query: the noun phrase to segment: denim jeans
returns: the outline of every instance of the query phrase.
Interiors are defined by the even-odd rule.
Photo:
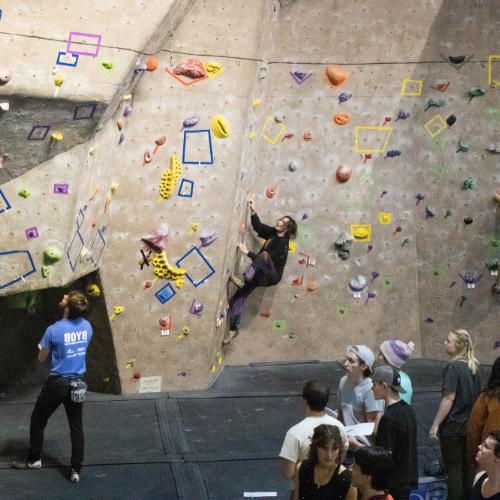
[[[30,435],[30,451],[28,457],[30,463],[41,459],[41,453],[44,436],[44,431],[49,418],[60,405],[64,405],[70,429],[72,449],[71,462],[71,466],[75,471],[79,473],[81,469],[84,456],[84,439],[82,419],[82,415],[83,403],[75,403],[71,401],[69,380],[58,376],[50,376],[45,383],[39,395],[31,416]]]

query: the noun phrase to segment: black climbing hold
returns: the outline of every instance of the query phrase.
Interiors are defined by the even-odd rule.
[[[473,222],[473,218],[471,217],[465,217],[463,220],[464,224],[467,225],[472,224]]]
[[[466,58],[466,56],[464,55],[462,56],[450,56],[448,57],[449,61],[453,64],[460,64],[464,62]]]
[[[457,121],[456,116],[452,114],[446,120],[447,125],[450,127]]]

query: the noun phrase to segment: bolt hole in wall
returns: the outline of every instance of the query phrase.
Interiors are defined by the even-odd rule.
[[[87,318],[93,326],[94,336],[87,352],[87,382],[91,391],[118,394],[121,390],[112,338],[99,273],[95,271],[66,286],[18,293],[0,298],[0,381],[0,397],[6,397],[14,387],[27,386],[42,384],[49,372],[49,363],[39,364],[36,358],[38,350],[37,345],[49,325],[61,318],[61,311],[58,305],[64,294],[71,290],[79,290],[87,296],[90,305]]]

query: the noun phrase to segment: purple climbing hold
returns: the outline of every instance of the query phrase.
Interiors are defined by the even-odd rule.
[[[131,106],[128,105],[124,107],[123,111],[123,115],[124,117],[128,117],[131,114],[132,110]]]
[[[401,155],[401,151],[399,150],[388,150],[386,154],[386,158],[392,158],[397,157]]]
[[[402,110],[399,110],[397,116],[397,117],[395,121],[402,120],[403,120],[407,119],[410,115],[411,114]]]
[[[372,282],[381,275],[379,274],[381,273],[379,273],[375,271],[376,272],[372,272],[372,278],[371,282]]]
[[[373,245],[368,245],[367,248],[367,253],[368,253],[373,249]]]
[[[364,303],[364,305],[368,305],[367,304],[370,299],[372,299],[376,298],[376,293],[374,292],[368,292],[367,295],[367,297]]]
[[[120,135],[119,139],[118,144],[122,144],[125,140],[125,134],[122,132]]]
[[[467,285],[470,285],[475,284],[480,281],[481,277],[482,278],[483,274],[476,271],[467,271],[462,275],[460,272],[459,275]]]
[[[186,118],[183,122],[183,129],[187,128],[191,128],[197,124],[200,120],[201,118],[198,116],[193,116]]]
[[[421,201],[425,199],[425,195],[421,194],[422,193],[417,193],[416,196],[416,200],[417,200],[415,205],[418,205]]]
[[[387,191],[385,190],[383,191],[382,192],[380,196],[380,198],[383,198],[387,193]]]
[[[432,209],[428,206],[426,206],[425,209],[425,215],[426,219],[434,217],[435,215]]]
[[[424,321],[427,323],[431,324],[435,322],[434,321],[431,317],[427,317]]]
[[[339,104],[343,103],[351,99],[352,95],[353,94],[348,94],[344,92],[343,92],[339,94],[338,98]]]

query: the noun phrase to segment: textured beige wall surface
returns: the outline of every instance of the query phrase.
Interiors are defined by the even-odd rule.
[[[67,20],[29,22],[21,10],[12,9],[16,16],[0,38],[26,53],[16,72],[25,75],[0,88],[5,93],[53,96],[50,58],[77,20],[82,17],[81,32],[97,26],[105,34],[108,57],[119,62],[116,73],[103,77],[97,60],[78,67],[77,89],[63,83],[60,98],[95,99],[112,104],[91,139],[0,186],[13,208],[0,213],[0,252],[29,249],[37,266],[37,273],[0,291],[0,295],[67,283],[99,267],[124,392],[138,392],[141,384],[132,376],[161,377],[161,390],[205,387],[225,363],[340,358],[349,343],[365,343],[374,348],[385,338],[413,339],[417,355],[443,359],[442,339],[450,328],[467,327],[476,339],[481,362],[492,361],[500,322],[500,305],[489,291],[494,280],[484,262],[500,255],[500,215],[490,196],[500,181],[498,157],[486,151],[489,144],[500,141],[498,91],[488,85],[488,55],[500,53],[495,32],[499,14],[493,2],[418,1],[414,2],[297,0],[293,2],[199,0],[191,5],[172,36],[164,36],[168,22],[155,32],[158,20],[166,17],[174,2],[132,10],[94,12],[92,27],[81,8],[68,6]],[[215,326],[227,303],[227,277],[239,264],[241,270],[249,261],[234,254],[240,223],[245,221],[245,200],[254,197],[262,220],[268,223],[287,213],[300,221],[295,253],[289,255],[282,282],[276,287],[256,291],[248,301],[240,336],[224,351],[220,345],[226,324]],[[151,263],[140,268],[141,236],[164,224],[170,229],[165,253],[173,264],[188,251],[205,231],[217,231],[218,240],[200,250],[217,272],[196,288],[187,280],[165,305],[153,296],[167,281],[158,279],[147,289],[144,282],[154,279]],[[184,164],[182,176],[195,182],[193,198],[172,197],[157,203],[160,179],[173,154],[183,156],[182,120],[197,114],[201,120],[192,130],[210,129],[215,114],[222,114],[231,126],[231,135],[223,141],[212,136],[213,165]],[[382,126],[387,116],[393,129],[387,149],[402,151],[398,158],[376,153],[368,160],[354,148],[355,126]],[[190,57],[219,62],[225,70],[219,76],[185,87],[165,72]],[[371,224],[371,241],[352,244],[350,259],[342,261],[333,246],[340,233],[360,224]],[[44,248],[52,241],[70,253],[73,271],[66,255],[47,280],[38,272]],[[131,79],[135,52],[156,43],[159,69]],[[282,115],[290,139],[270,144],[260,135],[267,116]],[[438,113],[445,119],[453,113],[458,121],[432,140],[422,125]],[[335,90],[324,79],[326,64],[341,64],[350,79]],[[423,80],[421,96],[400,95],[403,79]],[[354,297],[347,283],[359,273],[369,279],[360,299]],[[474,289],[468,288],[459,275],[469,270],[484,274]],[[339,165],[351,166],[353,175],[345,185],[337,182],[334,174]],[[143,156],[161,135],[167,138],[149,164],[144,164]],[[173,316],[173,334],[162,337],[158,320],[167,315]],[[45,75],[46,84],[34,85],[27,80],[30,64]],[[69,196],[54,195],[50,190],[56,181],[70,184]],[[460,69],[442,59],[460,55],[473,57]],[[188,146],[188,154],[203,159],[208,152],[205,145]],[[37,225],[41,238],[26,242],[24,228]],[[290,71],[313,73],[301,86],[292,79]],[[106,246],[99,260],[91,244],[102,236]],[[194,298],[205,306],[199,318],[188,311]],[[462,181],[470,174],[477,180],[475,189],[462,191]],[[487,93],[468,102],[467,91],[477,85]],[[336,113],[350,114],[349,124],[337,125],[331,120]],[[425,109],[428,98],[445,99],[445,107]],[[441,80],[451,82],[444,94],[430,88]],[[392,214],[390,225],[379,224],[379,211]],[[249,230],[244,241],[257,249],[259,243]],[[34,34],[52,40],[38,44],[24,36]],[[456,153],[459,139],[470,145],[469,151]],[[301,253],[313,257],[315,266],[305,267]],[[340,91],[353,95],[346,103],[338,103]],[[28,187],[32,196],[23,200],[16,193]],[[277,187],[276,197],[267,200],[267,187]],[[395,120],[400,109],[410,114],[406,120]],[[191,264],[191,274],[201,273],[201,263]],[[293,287],[293,280],[303,275],[303,285]],[[313,133],[311,142],[301,139],[305,131]],[[121,314],[112,316],[115,305],[125,308]],[[133,109],[127,118],[121,116],[126,105]],[[294,173],[287,168],[292,160],[299,166]],[[475,221],[469,226],[462,222],[469,215]],[[12,15],[6,7],[2,24]],[[130,101],[119,100],[127,93],[133,93]],[[313,292],[306,289],[313,281],[318,286]],[[75,234],[84,243],[74,247]],[[426,218],[426,206],[436,215]],[[190,328],[187,336],[180,335],[183,327]],[[416,205],[418,193],[426,197]],[[113,50],[128,55],[123,60]]]

